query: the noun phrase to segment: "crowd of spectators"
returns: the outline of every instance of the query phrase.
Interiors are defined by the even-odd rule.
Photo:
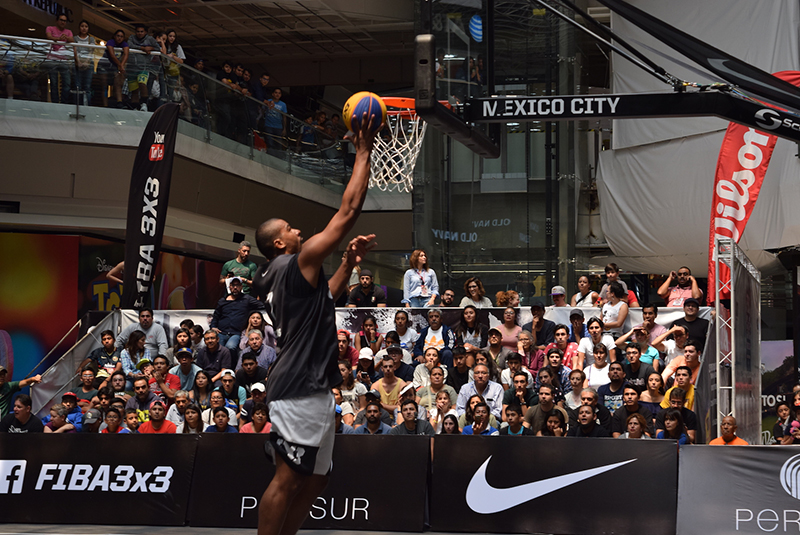
[[[271,84],[268,71],[258,72],[240,63],[225,60],[214,74],[203,58],[187,56],[174,29],[151,29],[143,24],[135,24],[131,35],[119,28],[111,36],[94,36],[88,20],[79,21],[75,33],[69,28],[66,15],[59,14],[54,26],[48,26],[43,37],[54,42],[45,50],[39,50],[28,40],[0,40],[0,88],[8,99],[18,98],[64,103],[153,111],[167,102],[179,103],[182,119],[242,143],[249,143],[251,133],[255,147],[280,151],[315,152],[324,158],[341,158],[345,156],[336,144],[346,132],[337,113],[328,118],[324,111],[317,111],[296,119],[289,115],[282,89]]]

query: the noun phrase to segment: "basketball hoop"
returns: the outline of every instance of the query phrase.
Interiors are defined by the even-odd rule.
[[[426,123],[416,114],[414,98],[382,97],[387,109],[387,123],[388,135],[385,129],[375,138],[371,159],[371,174],[369,182],[369,188],[376,187],[382,191],[395,191],[408,194],[413,188],[413,175],[426,130]]]

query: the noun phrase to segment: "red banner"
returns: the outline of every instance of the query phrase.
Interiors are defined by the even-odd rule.
[[[717,238],[731,238],[738,243],[745,228],[756,202],[778,137],[739,124],[731,123],[722,142],[715,174],[714,189],[710,221],[709,248],[709,267],[707,301],[710,306],[715,300],[715,277],[718,276],[721,286],[730,281],[730,273],[727,267],[721,265],[719,274],[715,274],[715,242]],[[773,75],[795,85],[800,85],[800,71],[781,71]],[[720,292],[720,298],[725,299],[730,298],[730,290],[724,287]]]

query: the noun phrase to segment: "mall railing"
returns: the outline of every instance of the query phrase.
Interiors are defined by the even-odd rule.
[[[330,124],[318,125],[310,118],[301,120],[279,110],[269,101],[256,100],[248,91],[227,84],[159,52],[149,54],[130,48],[124,72],[118,72],[117,65],[109,60],[110,47],[54,42],[49,40],[0,35],[0,95],[6,98],[6,106],[0,106],[0,114],[30,116],[38,114],[29,104],[25,107],[11,105],[11,99],[32,103],[37,101],[61,105],[70,119],[113,124],[143,126],[150,117],[137,115],[142,111],[153,111],[169,101],[180,104],[180,133],[202,140],[231,152],[337,191],[342,191],[351,172],[354,155],[348,151],[349,145]],[[50,109],[36,116],[66,118]],[[264,88],[265,98],[269,98],[273,88]]]

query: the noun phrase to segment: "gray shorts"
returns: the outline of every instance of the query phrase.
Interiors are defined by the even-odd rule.
[[[272,426],[271,430],[269,447],[280,455],[289,466],[299,473],[307,475],[326,475],[331,470],[333,445],[335,436],[335,402],[332,392],[324,391],[310,396],[273,401],[269,403],[269,413]]]

